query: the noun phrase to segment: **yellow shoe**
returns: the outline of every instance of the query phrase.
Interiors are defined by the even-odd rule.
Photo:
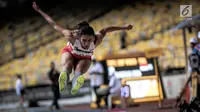
[[[71,90],[71,94],[73,95],[77,93],[79,89],[83,86],[84,82],[84,78],[82,74],[81,76],[78,77],[75,82]]]
[[[65,87],[67,83],[66,80],[67,82],[67,76],[66,72],[61,72],[60,76],[59,77],[59,88],[60,92],[63,92],[65,89]]]

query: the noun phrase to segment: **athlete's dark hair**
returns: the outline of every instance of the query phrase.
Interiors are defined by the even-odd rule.
[[[81,28],[80,27],[79,34],[80,35],[94,35],[95,37],[95,34],[94,29],[90,26],[85,26]]]
[[[90,26],[88,22],[84,21],[83,21],[79,23],[78,23],[76,27],[76,29],[81,29],[81,28],[86,26]]]
[[[20,74],[16,74],[16,77],[20,79],[22,78]]]

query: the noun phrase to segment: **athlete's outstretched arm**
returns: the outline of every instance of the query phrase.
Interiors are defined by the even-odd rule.
[[[38,5],[34,2],[33,3],[33,8],[45,18],[49,24],[55,28],[56,30],[60,32],[66,36],[71,36],[71,31],[63,28],[61,26],[57,25],[55,21],[48,15],[40,9]]]
[[[96,33],[97,39],[97,41],[96,46],[100,44],[105,36],[106,34],[107,33],[120,30],[128,30],[132,29],[133,26],[131,25],[126,25],[124,26],[113,26],[107,27],[102,29]]]

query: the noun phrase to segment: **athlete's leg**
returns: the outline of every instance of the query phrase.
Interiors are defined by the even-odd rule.
[[[63,92],[67,83],[69,82],[70,78],[70,76],[69,78],[71,71],[72,73],[73,63],[73,56],[68,52],[66,52],[62,54],[61,59],[62,72],[60,73],[59,80],[59,88],[61,92]]]
[[[86,73],[90,66],[91,62],[91,60],[87,59],[81,59],[83,60],[79,60],[76,65],[75,68],[74,72],[75,71],[74,77],[72,81],[72,87],[71,94],[76,94],[79,89],[81,88],[84,83],[84,79],[83,74]]]

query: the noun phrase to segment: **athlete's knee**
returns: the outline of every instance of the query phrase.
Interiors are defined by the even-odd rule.
[[[69,70],[70,68],[70,71],[73,67],[73,62],[71,61],[64,61],[66,62],[61,62],[62,69],[65,70]]]
[[[67,64],[63,64],[62,67],[62,71],[66,72],[70,74],[72,71],[72,65]]]
[[[68,73],[66,74],[71,74],[72,70],[72,68],[67,67],[63,66],[62,71]]]
[[[83,73],[82,74],[86,73],[89,68],[90,65],[88,64],[82,65],[84,64],[79,64],[76,66],[76,70],[74,71],[79,72]]]
[[[61,59],[61,65],[63,70],[71,70],[73,67],[73,59],[71,55],[72,54],[67,53],[63,53],[65,54],[62,54]]]

